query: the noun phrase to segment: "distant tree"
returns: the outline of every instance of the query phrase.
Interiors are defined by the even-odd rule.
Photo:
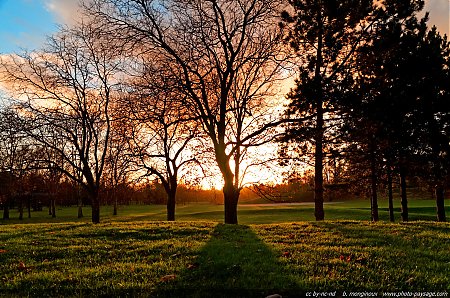
[[[122,62],[119,58],[121,48],[106,35],[103,35],[95,23],[85,22],[70,29],[63,29],[57,34],[50,38],[46,49],[31,54],[11,55],[1,61],[1,70],[9,91],[17,100],[22,118],[28,121],[24,131],[38,143],[55,151],[67,166],[62,167],[60,163],[55,163],[51,160],[43,161],[53,166],[70,178],[84,187],[90,198],[92,209],[92,222],[96,223],[100,222],[100,203],[98,194],[103,175],[110,137],[111,126],[110,105],[117,93],[115,87],[118,83],[118,75]],[[56,135],[61,142],[53,142]]]
[[[128,184],[130,178],[130,174],[135,170],[135,164],[130,147],[132,136],[132,125],[135,125],[126,119],[130,118],[125,116],[121,113],[130,113],[122,109],[117,106],[112,111],[113,118],[111,134],[105,164],[105,179],[104,179],[108,192],[109,197],[113,202],[113,215],[117,215],[118,211],[118,204],[119,188]]]
[[[282,15],[283,21],[281,25],[289,29],[285,40],[295,52],[299,58],[298,75],[295,88],[289,94],[290,104],[288,114],[308,120],[295,123],[288,127],[284,141],[308,142],[307,148],[312,146],[314,151],[314,168],[315,216],[316,220],[324,220],[324,214],[323,204],[324,198],[323,176],[325,153],[325,147],[335,142],[337,129],[339,122],[339,109],[338,100],[347,85],[352,73],[351,66],[355,58],[356,50],[364,43],[365,39],[376,20],[376,5],[370,0],[328,1],[314,1],[290,0],[290,10],[286,10]]]
[[[149,61],[147,56],[147,62],[145,62],[144,72],[133,75],[135,79],[130,83],[130,95],[123,108],[128,117],[132,128],[130,134],[131,151],[136,160],[136,170],[142,170],[142,174],[147,177],[155,177],[166,192],[167,216],[167,221],[174,221],[177,191],[183,172],[187,172],[187,167],[194,167],[199,164],[200,159],[194,156],[202,154],[193,146],[201,144],[199,138],[199,128],[195,118],[189,107],[185,106],[180,98],[185,96],[180,90],[175,78],[165,71],[166,65],[159,65],[153,61]]]
[[[23,132],[17,112],[13,106],[8,106],[0,111],[0,173],[2,173],[2,194],[5,199],[3,206],[3,219],[10,219],[9,209],[15,197],[18,200],[19,218],[23,219],[23,196],[25,191],[24,179],[31,166],[32,160],[33,149],[27,137]]]
[[[241,165],[249,149],[271,141],[273,137],[273,128],[281,123],[277,112],[278,104],[273,101],[277,79],[283,74],[282,63],[285,55],[280,32],[276,25],[282,1],[274,0],[224,1],[177,0],[159,1],[107,0],[109,1],[94,1],[88,8],[92,15],[104,21],[104,29],[118,40],[127,39],[137,51],[153,52],[156,58],[167,66],[184,92],[184,104],[195,113],[201,123],[201,127],[212,143],[217,164],[221,172],[224,183],[223,191],[224,195],[225,223],[237,224],[237,206],[243,179],[243,171]]]

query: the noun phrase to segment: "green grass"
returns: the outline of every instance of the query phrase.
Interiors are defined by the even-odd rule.
[[[260,225],[225,225],[212,222],[186,221],[176,223],[140,221],[130,222],[110,222],[94,225],[87,223],[55,223],[51,224],[5,225],[0,228],[0,295],[55,297],[84,296],[142,296],[169,297],[263,297],[267,295],[277,293],[287,297],[296,297],[309,291],[443,291],[450,292],[450,223],[417,222],[405,224],[373,223],[362,221],[344,221],[306,222]]]
[[[238,219],[241,224],[265,224],[301,221],[314,221],[314,207],[312,203],[303,205],[265,206],[239,205],[238,210]],[[109,205],[101,207],[101,221],[106,222],[116,221],[120,222],[133,221],[160,221],[166,219],[166,210],[164,205],[130,205],[120,207],[118,216],[112,216],[112,209]],[[0,224],[37,223],[80,222],[90,222],[90,207],[84,207],[84,218],[78,220],[76,207],[57,208],[57,218],[51,218],[45,208],[43,212],[32,212],[31,218],[27,218],[27,213],[22,221],[18,220],[17,210],[11,210],[11,220],[0,220]],[[366,200],[325,203],[325,216],[327,220],[370,220],[370,202]],[[176,211],[177,220],[188,221],[206,221],[223,222],[223,205],[201,204],[189,204],[187,205],[178,205]],[[431,200],[416,200],[409,201],[410,220],[415,221],[419,220],[432,221],[436,220],[435,202]],[[388,222],[388,205],[386,200],[380,200],[379,205],[380,220]],[[400,221],[400,205],[397,200],[394,205],[395,209],[396,221]],[[446,200],[446,212],[450,218],[450,200]]]

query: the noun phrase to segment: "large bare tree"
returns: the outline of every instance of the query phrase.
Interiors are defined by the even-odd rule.
[[[48,45],[44,50],[30,54],[14,55],[2,59],[1,64],[2,76],[9,91],[17,100],[21,110],[19,114],[29,121],[25,130],[35,141],[51,149],[58,154],[65,163],[54,163],[50,160],[43,160],[44,164],[50,164],[85,188],[90,198],[92,207],[92,221],[97,224],[100,220],[100,204],[98,195],[105,164],[111,129],[110,105],[115,95],[115,87],[118,83],[118,75],[121,64],[119,47],[100,31],[97,25],[88,20],[70,29],[64,29],[49,39]],[[54,143],[55,137],[61,141]]]
[[[277,0],[176,0],[162,1],[140,0],[97,0],[87,7],[92,15],[105,23],[104,29],[118,40],[123,40],[147,53],[153,52],[156,58],[168,68],[185,94],[184,104],[193,111],[198,118],[204,131],[212,142],[216,161],[222,175],[224,183],[223,191],[225,200],[225,222],[234,224],[238,222],[237,215],[237,205],[243,180],[241,165],[248,148],[261,145],[271,141],[275,135],[268,132],[280,124],[279,115],[276,111],[277,104],[273,101],[277,80],[284,74],[281,62],[284,58],[284,49],[277,24],[281,2]]]

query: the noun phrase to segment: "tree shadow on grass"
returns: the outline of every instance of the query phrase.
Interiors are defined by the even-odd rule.
[[[275,253],[247,226],[218,224],[213,232],[211,239],[201,250],[195,262],[178,274],[170,277],[167,281],[162,280],[158,287],[152,292],[152,297],[263,297],[273,294],[279,294],[285,297],[295,297],[301,295],[296,290],[295,282],[289,279],[283,267],[279,262]]]

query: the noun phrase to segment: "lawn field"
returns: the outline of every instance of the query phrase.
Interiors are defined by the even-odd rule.
[[[278,204],[258,204],[254,205],[246,204],[238,205],[238,219],[240,224],[262,224],[281,223],[301,221],[314,221],[314,203],[305,203],[300,205]],[[118,216],[112,216],[112,206],[101,206],[101,221],[106,222],[117,221],[121,222],[128,221],[161,221],[166,219],[166,207],[162,205],[129,205],[120,207]],[[18,220],[17,210],[11,210],[10,220],[0,220],[0,224],[39,223],[90,222],[91,208],[87,205],[84,209],[84,218],[77,219],[77,207],[57,207],[57,218],[51,218],[46,209],[40,212],[31,212],[31,218],[27,218],[27,214],[25,211],[23,220]],[[370,220],[370,202],[366,200],[349,201],[325,203],[325,219],[330,220]],[[223,222],[223,205],[193,203],[185,205],[178,205],[176,209],[176,219],[183,221],[206,221]],[[409,200],[409,216],[411,221],[421,220],[426,221],[436,221],[436,209],[434,200],[417,200]],[[387,200],[379,200],[380,221],[389,221],[388,208]],[[396,221],[401,221],[400,204],[397,200],[394,205]],[[447,216],[450,218],[450,200],[445,203]]]
[[[313,222],[313,205],[239,205],[239,225],[222,225],[223,206],[199,204],[177,206],[177,222],[165,222],[165,206],[122,206],[117,216],[112,216],[111,207],[102,207],[102,224],[90,224],[90,209],[86,206],[84,219],[76,219],[76,208],[58,208],[57,218],[51,218],[46,211],[33,213],[30,219],[17,220],[13,210],[11,220],[2,221],[0,227],[0,297],[18,296],[47,297],[121,296],[154,297],[264,297],[271,294],[280,294],[284,297],[300,297],[310,292],[336,292],[340,296],[345,291],[378,293],[406,291],[441,294],[450,293],[450,223],[435,223],[434,201],[416,200],[410,202],[410,223],[388,223],[386,202],[380,201],[380,215],[382,222],[369,223],[370,211],[367,200],[325,204],[326,222]],[[400,220],[397,206],[395,219]]]
[[[203,221],[169,223],[165,222],[138,221],[134,222],[112,222],[95,225],[88,223],[61,223],[47,224],[3,225],[0,234],[0,296],[63,297],[101,296],[202,297],[264,297],[270,294],[280,294],[284,297],[299,297],[311,291],[344,293],[342,291],[376,292],[381,296],[384,291],[450,292],[450,223],[416,222],[404,224],[372,223],[361,221],[345,221],[307,222],[261,225],[226,225]]]

